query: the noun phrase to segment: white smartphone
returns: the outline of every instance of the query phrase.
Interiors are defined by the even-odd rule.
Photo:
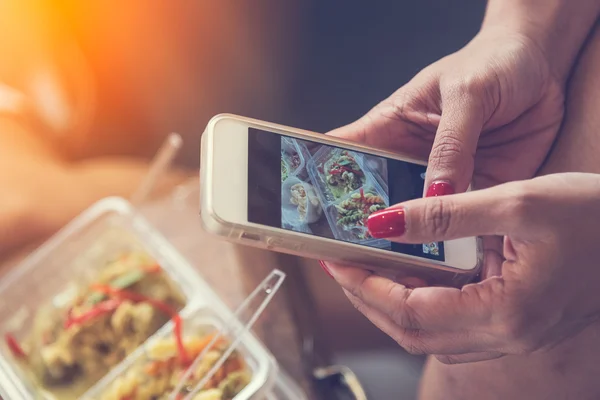
[[[437,243],[415,244],[401,244],[371,237],[365,223],[371,213],[397,203],[422,196],[426,169],[424,162],[329,136],[233,115],[218,115],[210,121],[202,138],[201,161],[201,218],[203,227],[210,232],[236,242],[301,256],[347,264],[390,273],[396,277],[417,276],[432,285],[461,286],[476,277],[482,264],[482,253],[479,239],[473,237]]]

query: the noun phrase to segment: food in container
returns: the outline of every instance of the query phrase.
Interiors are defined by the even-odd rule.
[[[299,153],[295,151],[294,150],[291,154],[285,153],[284,158],[285,156],[286,161],[289,163],[291,171],[296,171],[301,165],[301,161]]]
[[[386,202],[383,197],[378,194],[372,189],[366,191],[361,187],[358,192],[353,194],[348,198],[335,205],[337,211],[336,224],[345,230],[353,232],[353,236],[358,240],[370,239],[371,237],[366,227],[367,218],[373,213],[386,208]]]
[[[107,198],[95,204],[75,219],[0,280],[0,317],[2,321],[2,336],[5,340],[0,343],[0,398],[26,400],[42,399],[51,400],[98,399],[107,387],[106,383],[120,377],[129,365],[147,352],[155,337],[163,337],[164,332],[174,332],[177,326],[185,330],[185,341],[211,333],[223,319],[230,319],[231,312],[213,290],[171,244],[150,225],[125,199]],[[168,323],[151,334],[151,339],[143,341],[132,353],[116,365],[112,364],[96,376],[50,387],[42,384],[31,368],[29,343],[42,325],[45,319],[51,321],[64,315],[78,295],[94,286],[100,293],[109,294],[106,300],[119,300],[117,293],[107,293],[105,282],[106,267],[122,262],[125,255],[131,255],[129,267],[114,265],[115,270],[141,267],[146,272],[163,275],[166,286],[161,283],[143,294],[164,292],[162,288],[173,284],[172,301],[164,299],[178,309],[180,301],[184,306],[176,316],[162,316]],[[279,372],[276,362],[270,353],[254,335],[247,333],[237,349],[251,372],[251,380],[235,399],[242,400],[255,396],[261,398],[270,394]],[[200,322],[189,321],[190,311],[208,308],[215,317],[207,319],[205,311]],[[132,305],[141,305],[136,298],[131,300]],[[103,320],[109,323],[113,319],[105,315]],[[127,286],[119,295],[133,288]],[[205,329],[196,329],[200,324]],[[153,280],[160,275],[152,275]]]
[[[322,208],[319,200],[312,185],[306,182],[302,181],[296,177],[290,177],[282,184],[282,213],[283,221],[294,226],[302,224],[313,223],[317,221],[322,215]]]
[[[361,166],[359,158],[360,156],[353,152],[341,149],[324,146],[312,157],[309,163],[309,172],[313,180],[319,187],[320,196],[328,203],[338,200],[361,187],[368,181],[367,175]]]
[[[297,206],[299,216],[301,220],[306,220],[307,214],[310,206],[319,210],[316,214],[320,215],[319,201],[315,194],[312,186],[306,183],[296,183],[290,188],[291,194],[291,203]]]
[[[145,356],[113,381],[99,396],[99,400],[167,400],[190,365],[189,361],[194,359],[212,342],[213,334],[199,331],[182,339],[186,360],[182,360],[181,353],[176,338],[172,336],[159,339],[150,344]],[[252,378],[252,373],[241,353],[234,351],[219,369],[204,388],[194,395],[193,400],[232,400],[248,385]],[[203,357],[193,371],[185,388],[193,388],[195,382],[207,373],[223,354],[228,345],[227,340],[219,338],[216,343]],[[182,398],[186,396],[187,392],[186,389],[180,393]]]
[[[281,181],[283,182],[288,178],[289,174],[289,168],[286,162],[282,156],[281,163]]]
[[[348,151],[344,150],[336,155],[323,165],[324,172],[326,177],[326,182],[337,199],[344,195],[353,191],[364,185],[366,177],[364,173],[356,161],[355,155]]]
[[[282,138],[281,153],[282,162],[282,166],[285,164],[287,167],[287,176],[296,176],[301,174],[305,169],[305,161],[304,157],[303,152],[296,140],[289,138]],[[282,173],[282,182],[285,180],[283,176],[283,170]]]
[[[175,323],[167,325],[110,374],[100,381],[84,395],[84,400],[155,400],[164,399],[217,400],[248,399],[265,386],[267,360],[260,356],[257,348],[249,345],[247,334],[279,289],[286,276],[280,270],[273,270],[251,293],[234,312],[234,317],[227,322],[215,311],[205,307],[201,307],[186,315],[179,325]]]
[[[21,344],[9,332],[5,335],[15,356],[24,368],[43,389],[61,399],[79,396],[97,380],[120,362],[170,319],[176,317],[178,311],[185,305],[185,299],[159,265],[147,254],[141,251],[133,251],[121,255],[104,266],[94,280],[76,286],[75,294],[61,308],[50,305],[42,306],[33,317],[32,330]]]

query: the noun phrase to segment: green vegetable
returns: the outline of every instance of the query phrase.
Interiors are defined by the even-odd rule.
[[[115,289],[124,289],[129,287],[137,283],[143,279],[146,275],[145,271],[141,269],[136,269],[129,272],[110,281],[109,286]],[[96,304],[103,300],[106,297],[105,294],[99,292],[95,292],[89,296],[87,300],[88,304]]]

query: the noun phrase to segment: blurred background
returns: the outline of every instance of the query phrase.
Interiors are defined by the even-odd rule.
[[[272,0],[240,1],[156,1],[0,0],[0,258],[7,259],[17,250],[41,241],[97,199],[110,195],[128,196],[146,170],[147,163],[170,131],[182,134],[185,143],[174,172],[163,179],[164,191],[197,174],[200,137],[208,120],[216,113],[234,113],[323,133],[353,121],[404,84],[423,67],[465,45],[478,31],[486,4],[479,0],[359,1]],[[305,287],[298,297],[312,296],[326,345],[334,352],[334,358],[356,370],[377,399],[391,398],[390,393],[414,396],[422,360],[404,355],[397,346],[357,314],[320,270],[308,268]],[[385,379],[393,369],[397,380]]]

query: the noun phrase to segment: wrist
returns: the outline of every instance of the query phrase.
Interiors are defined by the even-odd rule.
[[[600,12],[600,0],[490,0],[482,26],[482,32],[498,30],[517,34],[527,39],[543,53],[553,74],[560,82],[565,83],[568,78],[575,60]]]

